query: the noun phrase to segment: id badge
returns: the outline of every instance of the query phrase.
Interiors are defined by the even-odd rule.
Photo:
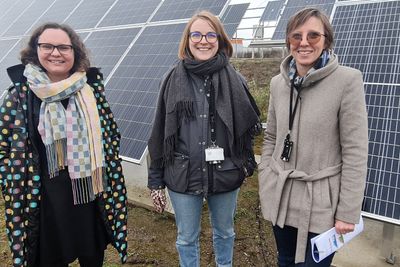
[[[217,146],[213,146],[205,149],[205,153],[206,161],[209,162],[216,162],[223,161],[224,159],[224,153],[223,148]]]

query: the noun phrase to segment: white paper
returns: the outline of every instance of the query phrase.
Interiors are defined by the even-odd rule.
[[[364,226],[362,218],[360,215],[360,219],[359,223],[355,225],[355,229],[351,232],[346,234],[340,234],[336,233],[336,231],[334,227],[327,231],[311,239],[311,246],[312,256],[315,262],[319,263],[321,261],[343,246],[346,243],[363,231]]]

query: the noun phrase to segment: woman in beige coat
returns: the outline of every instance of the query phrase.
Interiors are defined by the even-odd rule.
[[[261,206],[264,218],[272,222],[278,250],[278,266],[330,266],[333,255],[317,264],[312,259],[310,248],[310,239],[334,226],[339,234],[353,231],[355,223],[359,222],[367,167],[368,138],[367,133],[367,116],[361,71],[339,65],[337,56],[331,51],[333,44],[333,30],[327,17],[317,9],[307,8],[297,13],[288,21],[286,43],[291,54],[281,64],[281,73],[271,80],[269,110],[262,157],[261,172],[259,176]]]

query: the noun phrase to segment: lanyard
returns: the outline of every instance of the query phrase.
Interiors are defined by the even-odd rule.
[[[207,77],[205,81],[207,96],[207,97],[209,100],[209,114],[210,124],[211,138],[211,142],[214,146],[216,143],[216,125],[215,116],[216,112],[215,101],[215,92],[214,87],[212,86],[210,77]]]
[[[293,141],[290,140],[290,134],[292,129],[295,116],[298,103],[299,99],[300,99],[301,83],[298,86],[294,85],[294,80],[293,78],[291,85],[290,99],[289,108],[289,128],[288,133],[284,141],[283,152],[282,150],[281,158],[283,161],[288,162],[290,158],[292,149],[293,147]],[[294,107],[293,106],[293,101],[294,89],[296,88],[298,92],[296,99],[296,101]]]
[[[301,82],[298,86],[294,85],[294,80],[296,79],[293,79],[291,83],[290,101],[289,106],[289,129],[288,134],[289,138],[287,137],[289,140],[290,138],[290,133],[292,129],[295,116],[298,103],[299,98],[300,100]],[[293,109],[293,102],[294,88],[296,88],[298,93],[297,95],[295,104]]]

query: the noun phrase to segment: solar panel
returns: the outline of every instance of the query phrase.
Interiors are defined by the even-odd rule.
[[[0,63],[4,56],[5,57],[8,52],[18,40],[12,39],[9,40],[0,40]]]
[[[399,135],[400,129],[400,85],[365,85],[366,93],[367,106],[369,117],[369,150],[368,171],[365,195],[363,206],[363,210],[369,213],[375,214],[394,219],[400,220],[400,154],[400,139]]]
[[[110,11],[106,16],[101,22],[99,26],[101,27],[106,26],[124,25],[129,24],[142,23],[146,22],[155,9],[161,2],[161,0],[145,0],[147,1],[139,0],[126,0],[124,1],[119,1],[112,7]]]
[[[111,30],[105,31],[93,32],[85,41],[85,46],[89,49],[91,57],[91,62],[93,66],[101,67],[101,69],[105,79],[107,78],[111,71],[130,45],[137,33],[139,32],[140,28],[132,28],[130,29]]]
[[[121,155],[125,155],[137,160],[140,160],[144,153],[150,133],[158,95],[160,79],[177,59],[178,46],[185,24],[177,24],[173,25],[167,25],[148,27],[143,31],[128,53],[113,74],[111,78],[106,85],[107,98],[111,105],[121,131],[122,138],[121,143]]]
[[[225,30],[229,37],[232,38],[246,11],[249,5],[249,3],[244,3],[246,4],[230,5],[228,6],[221,19],[221,21],[224,25]]]
[[[21,63],[19,59],[19,54],[23,47],[24,42],[19,40],[17,41],[14,40],[14,44],[13,45],[1,60],[0,63],[1,68],[0,75],[0,95],[2,95],[4,91],[5,90],[6,90],[11,83],[11,82],[6,71],[6,68]]]
[[[278,1],[272,1],[268,2],[266,7],[261,17],[260,21],[274,21],[278,20],[280,14],[283,7],[284,1],[282,0]]]
[[[31,28],[33,23],[35,23],[38,18],[40,18],[44,11],[50,7],[56,0],[42,0],[40,1],[30,1],[27,3],[25,3],[26,9],[18,15],[18,17],[13,20],[9,25],[3,32],[2,36],[16,36],[26,34],[27,30]]]
[[[100,19],[104,16],[111,6],[116,0],[84,0],[79,4],[70,16],[66,19],[65,23],[69,25],[75,29],[81,29],[94,28],[98,24]],[[61,1],[63,0],[58,0]]]
[[[320,9],[324,11],[329,17],[334,6],[335,0],[288,0],[287,4],[283,11],[281,18],[280,18],[274,33],[272,37],[273,40],[285,40],[287,22],[288,22],[289,18],[297,12],[305,7],[315,7]]]
[[[337,5],[332,22],[336,34],[335,49],[342,64],[360,69],[364,76],[369,128],[369,152],[367,182],[363,206],[363,212],[397,220],[400,225],[400,140],[399,136],[400,128],[400,70],[399,66],[400,58],[400,25],[398,15],[400,11],[400,1],[387,1],[384,2],[356,3],[352,5]]]
[[[1,25],[0,32],[0,36],[2,36],[7,30],[11,23],[12,24],[33,2],[32,3],[28,3],[24,0],[17,0],[15,1],[6,1],[2,4],[1,9],[0,25]]]
[[[35,29],[40,25],[46,22],[53,22],[62,23],[78,5],[81,0],[70,0],[66,1],[58,0],[51,5],[49,7],[43,14],[34,24],[31,28],[31,31]]]
[[[159,21],[179,19],[183,19],[192,17],[196,12],[202,10],[206,10],[210,11],[214,14],[218,15],[221,11],[227,1],[225,0],[165,0],[158,11],[157,11],[155,15],[152,19],[152,21]]]

